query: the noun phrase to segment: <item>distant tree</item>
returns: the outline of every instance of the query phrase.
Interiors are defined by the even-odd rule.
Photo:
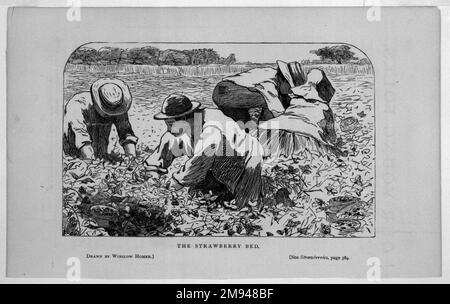
[[[367,58],[363,58],[359,60],[358,59],[357,64],[362,65],[370,65],[371,63],[369,59]]]
[[[217,52],[213,49],[210,48],[205,50],[206,56],[206,60],[205,64],[209,64],[218,63],[220,59],[220,57]]]
[[[142,64],[142,55],[141,48],[132,48],[124,51],[121,56],[121,63],[134,64]]]
[[[208,48],[185,50],[182,51],[173,49],[163,50],[150,46],[138,48],[124,49],[116,47],[103,47],[98,50],[87,47],[82,47],[74,51],[69,58],[68,62],[74,64],[118,64],[120,63],[142,65],[140,64],[153,65],[195,65],[218,64],[233,64],[237,61],[234,53],[225,58],[220,57],[218,53],[213,48]]]
[[[351,60],[357,60],[358,58],[354,56],[354,54],[351,50],[350,46],[346,45],[338,45],[334,46],[330,46],[332,47],[326,46],[326,47],[315,50],[309,52],[315,54],[320,57],[322,61],[331,60],[339,64],[341,64],[347,62]]]
[[[142,53],[144,57],[143,61],[144,63],[145,64],[156,65],[159,63],[159,59],[160,51],[158,48],[150,46],[146,46],[146,47],[141,48]]]
[[[197,65],[201,64],[202,59],[201,52],[198,50],[200,49],[194,49],[190,50],[185,50],[181,51],[189,58],[189,64],[192,65]]]
[[[99,59],[98,53],[96,49],[85,47],[81,47],[77,49],[71,54],[71,55],[68,60],[69,63],[76,64],[88,64],[88,65],[96,63]]]
[[[190,57],[183,52],[183,51],[171,49],[169,49],[163,51],[159,53],[159,64],[164,65],[173,65],[177,66],[182,65],[189,65],[190,63]]]
[[[231,53],[227,58],[223,59],[222,63],[228,65],[236,63],[236,58],[234,53]]]
[[[115,47],[103,47],[98,50],[98,52],[99,56],[102,63],[109,64],[117,64],[120,62],[122,55],[123,49]]]
[[[158,65],[159,57],[159,53],[160,53],[159,49],[154,47],[148,46],[149,47],[136,48],[128,49],[123,52],[121,58],[121,63],[138,64]]]
[[[210,64],[219,63],[220,61],[220,57],[216,51],[212,49],[208,49],[204,48],[203,49],[199,49],[185,50],[182,52],[185,54],[189,57],[189,61],[191,65],[197,65]]]

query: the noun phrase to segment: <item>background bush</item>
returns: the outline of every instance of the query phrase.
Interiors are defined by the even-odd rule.
[[[177,50],[173,49],[163,50],[150,46],[144,46],[146,47],[125,49],[114,47],[103,47],[97,50],[89,47],[81,47],[75,50],[68,59],[68,63],[75,64],[85,64],[89,65],[96,64],[101,64],[105,65],[116,64],[159,65],[172,65],[177,66],[196,65],[219,64],[224,64],[228,65],[236,63],[236,57],[233,53],[225,58],[221,57],[214,49],[208,48],[185,50]]]

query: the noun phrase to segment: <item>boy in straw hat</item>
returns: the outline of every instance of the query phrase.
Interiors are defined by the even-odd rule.
[[[132,98],[128,86],[122,81],[118,79],[102,78],[94,82],[88,92],[82,92],[75,95],[65,104],[64,111],[64,126],[63,149],[66,154],[85,159],[102,158],[107,156],[110,132],[113,123],[116,127],[120,143],[123,147],[126,154],[135,156],[137,139],[134,134],[127,114],[132,102]]]
[[[145,161],[147,171],[165,173],[175,158],[186,155],[190,158],[179,171],[172,174],[172,186],[179,188],[183,186],[206,193],[213,191],[224,200],[235,198],[237,207],[241,207],[250,202],[258,202],[260,198],[262,181],[261,182],[262,148],[255,137],[251,136],[235,122],[217,109],[200,109],[200,103],[193,101],[183,95],[170,95],[163,103],[161,112],[155,115],[153,119],[165,121],[168,129],[161,137],[159,146]]]

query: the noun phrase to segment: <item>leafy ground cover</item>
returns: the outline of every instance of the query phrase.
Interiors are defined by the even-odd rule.
[[[264,168],[264,178],[271,187],[271,195],[267,197],[263,206],[251,203],[240,210],[230,201],[220,200],[214,193],[206,194],[193,193],[184,188],[176,191],[168,186],[170,173],[178,169],[185,159],[177,159],[167,175],[147,175],[141,164],[156,146],[165,125],[152,119],[164,97],[173,92],[183,93],[195,100],[199,100],[208,106],[212,106],[210,98],[214,84],[225,75],[212,75],[200,77],[170,76],[159,75],[151,77],[135,73],[128,74],[80,72],[65,73],[65,101],[78,91],[87,90],[91,82],[100,77],[119,77],[128,83],[133,94],[134,104],[129,117],[140,140],[136,160],[122,159],[119,155],[110,160],[85,161],[63,156],[63,235],[80,236],[255,236],[292,237],[374,237],[375,188],[374,181],[375,151],[374,146],[374,121],[373,74],[328,74],[337,92],[330,105],[334,111],[337,133],[342,139],[343,147],[348,153],[346,157],[308,155],[304,154],[289,158],[280,159]],[[120,150],[113,131],[111,137],[111,152],[120,154]]]

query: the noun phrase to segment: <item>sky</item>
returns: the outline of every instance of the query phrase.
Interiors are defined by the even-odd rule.
[[[180,49],[178,50],[201,48],[212,48],[218,52],[221,57],[226,57],[231,53],[235,53],[238,62],[245,62],[247,61],[257,63],[274,63],[276,60],[291,61],[311,60],[319,58],[314,54],[309,51],[333,44],[318,44],[314,43],[306,44],[247,44],[198,44],[156,43],[90,43],[83,46],[98,49],[107,46],[125,48],[141,47],[151,45],[163,50],[168,49]],[[351,50],[355,53],[355,56],[361,59],[366,57],[361,51],[351,46]]]

